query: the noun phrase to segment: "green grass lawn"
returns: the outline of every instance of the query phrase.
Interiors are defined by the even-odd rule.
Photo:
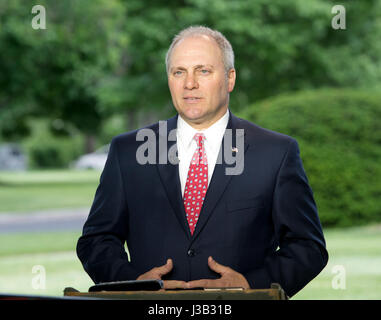
[[[4,234],[0,235],[0,293],[7,293],[30,294],[63,296],[63,289],[66,287],[73,287],[85,292],[92,284],[91,280],[84,271],[81,264],[76,255],[75,250],[76,242],[80,235],[78,232],[48,232],[46,233],[26,233]],[[45,271],[45,288],[38,289],[34,289],[32,285],[33,279],[41,273],[32,273],[34,266],[43,266]]]
[[[326,230],[325,234],[329,256],[329,262],[323,271],[301,291],[292,298],[295,299],[381,299],[381,251],[380,247],[381,239],[381,225],[370,226],[345,229],[338,229]],[[333,273],[335,266],[342,266],[345,271],[345,289],[333,289],[332,282],[337,273]]]
[[[74,251],[80,233],[66,232],[53,233],[0,234],[0,292],[48,295],[62,296],[64,287],[73,287],[82,291],[87,291],[92,284],[91,280],[84,271]],[[325,230],[325,233],[330,259],[325,269],[301,291],[292,298],[296,299],[381,299],[381,258],[379,246],[381,242],[381,226],[369,226],[360,228]],[[42,265],[46,273],[46,288],[37,290],[32,287],[33,278],[38,274],[31,273],[35,265]],[[342,265],[346,273],[345,289],[332,289],[332,281],[337,274],[332,273],[332,268],[336,265]]]
[[[66,208],[89,207],[91,206],[98,183],[99,183],[100,171],[88,170],[84,171],[68,170],[51,170],[43,171],[14,172],[0,172],[0,213],[5,212],[20,212],[59,208]]]

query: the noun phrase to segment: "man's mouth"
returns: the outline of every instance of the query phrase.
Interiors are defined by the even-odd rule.
[[[202,99],[199,97],[184,97],[184,100],[189,103],[196,103]]]

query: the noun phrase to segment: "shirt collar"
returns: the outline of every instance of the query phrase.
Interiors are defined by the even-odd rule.
[[[229,118],[229,109],[227,109],[226,113],[217,121],[212,125],[206,129],[202,130],[197,130],[192,127],[179,115],[177,121],[177,136],[179,143],[186,148],[190,148],[194,135],[197,133],[204,133],[206,139],[206,143],[207,143],[215,150],[220,147],[220,142],[227,126]]]

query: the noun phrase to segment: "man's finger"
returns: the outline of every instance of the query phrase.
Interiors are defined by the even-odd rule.
[[[165,280],[163,281],[164,287],[163,285],[164,289],[171,289],[180,288],[184,289],[187,288],[187,283],[185,281],[171,280]]]
[[[219,283],[215,283],[219,280],[209,279],[201,279],[199,280],[195,280],[187,282],[187,288],[194,288],[198,287],[205,288],[217,287]]]
[[[156,270],[155,270],[159,276],[160,277],[168,273],[172,270],[173,266],[173,264],[172,259],[168,259],[166,264],[162,266],[156,268]]]
[[[216,272],[222,275],[224,273],[230,269],[229,267],[222,265],[218,263],[210,256],[208,259],[208,264],[211,269]]]

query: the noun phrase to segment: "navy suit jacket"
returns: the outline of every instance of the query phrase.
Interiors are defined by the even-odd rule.
[[[215,166],[194,234],[190,234],[183,203],[177,164],[138,164],[136,156],[137,149],[144,143],[136,139],[137,130],[119,135],[112,140],[109,153],[89,215],[77,244],[77,253],[86,271],[95,283],[124,280],[132,280],[151,269],[165,264],[168,257],[173,259],[174,269],[163,280],[181,280],[214,279],[221,276],[208,267],[207,259],[210,255],[220,264],[228,266],[244,275],[252,288],[269,288],[271,283],[279,283],[289,297],[294,295],[318,274],[328,262],[328,256],[315,202],[301,161],[297,141],[291,137],[262,128],[248,121],[236,117],[230,112],[227,128],[233,131],[232,147],[236,146],[236,129],[244,129],[244,151],[244,169],[240,175],[227,175],[225,169],[230,166],[224,160]],[[164,136],[177,127],[177,116],[166,121],[167,129]],[[163,135],[157,123],[147,127],[153,131],[157,140]],[[168,150],[175,142],[169,141],[167,146]],[[125,243],[128,247],[128,255],[125,249]]]

